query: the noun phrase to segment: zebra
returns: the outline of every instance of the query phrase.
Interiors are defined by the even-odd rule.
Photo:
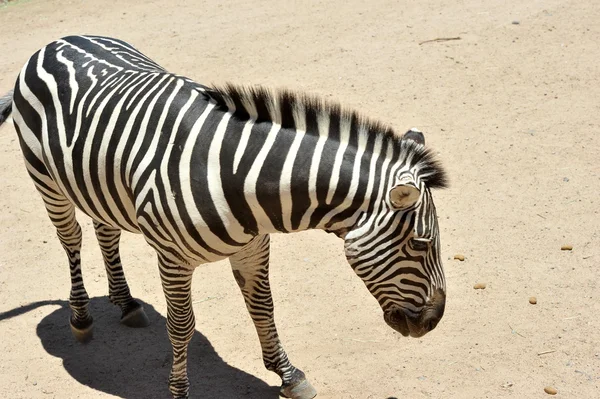
[[[76,207],[92,219],[105,264],[111,302],[120,307],[122,324],[132,327],[145,327],[149,322],[141,305],[130,293],[119,255],[120,231],[140,233],[157,254],[159,272],[167,307],[167,331],[174,351],[168,385],[173,398],[188,398],[187,348],[196,326],[191,297],[192,272],[199,265],[228,258],[259,338],[265,367],[281,376],[280,394],[288,398],[307,399],[317,394],[303,372],[291,364],[277,333],[269,279],[270,234],[320,229],[342,238],[348,263],[380,305],[385,323],[404,336],[420,337],[435,328],[444,313],[446,293],[438,223],[431,190],[447,187],[447,174],[419,130],[411,129],[400,136],[390,127],[330,101],[308,94],[239,85],[203,86],[186,77],[170,73],[123,40],[98,36],[69,36],[50,43],[32,55],[20,71],[14,89],[0,99],[0,123],[12,115],[28,172],[42,200],[68,258],[71,280],[69,325],[75,338],[84,343],[93,337],[93,320],[88,308],[89,298],[83,282],[80,255],[82,232],[75,215]]]

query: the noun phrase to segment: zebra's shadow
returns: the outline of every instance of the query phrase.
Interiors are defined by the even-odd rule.
[[[94,318],[94,339],[84,346],[75,341],[71,334],[68,323],[70,312],[67,301],[52,301],[63,305],[47,316],[38,324],[37,333],[45,350],[50,354],[63,359],[63,365],[66,370],[75,380],[96,390],[120,397],[133,399],[162,398],[169,398],[168,379],[172,355],[170,342],[167,336],[165,318],[147,303],[142,303],[151,323],[149,327],[138,329],[127,328],[118,323],[119,311],[111,305],[106,296],[90,300],[90,309]],[[226,363],[216,352],[206,337],[196,331],[188,349],[188,374],[191,384],[191,397],[214,398],[279,398],[278,389],[251,375]]]

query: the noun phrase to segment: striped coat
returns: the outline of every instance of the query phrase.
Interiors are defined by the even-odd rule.
[[[0,122],[12,111],[28,171],[40,194],[70,262],[72,288],[70,298],[72,331],[81,342],[91,338],[93,322],[83,281],[80,262],[81,231],[73,209],[78,208],[93,219],[108,274],[110,299],[122,309],[122,323],[136,327],[148,324],[142,308],[129,292],[118,253],[120,230],[140,233],[156,251],[168,309],[167,326],[174,353],[169,387],[174,397],[186,397],[190,388],[186,369],[187,345],[194,331],[194,317],[191,307],[191,277],[195,266],[228,257],[259,335],[266,367],[282,376],[282,395],[295,398],[312,398],[316,393],[301,371],[290,363],[277,335],[268,280],[269,233],[322,229],[342,237],[348,262],[383,308],[385,322],[404,335],[420,336],[434,328],[443,315],[445,300],[445,280],[441,261],[439,233],[431,189],[446,186],[446,174],[424,142],[424,135],[415,129],[399,136],[389,127],[334,104],[303,94],[237,86],[209,87],[168,72],[128,44],[120,40],[93,36],[73,36],[54,41],[34,54],[20,72],[14,91],[0,100]]]

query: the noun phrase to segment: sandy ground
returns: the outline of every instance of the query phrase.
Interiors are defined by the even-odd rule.
[[[129,41],[167,68],[205,83],[237,82],[282,86],[329,96],[403,130],[420,126],[450,172],[452,188],[436,193],[448,286],[447,313],[435,331],[420,339],[405,339],[384,325],[378,305],[344,261],[341,241],[320,231],[273,237],[272,280],[279,330],[292,361],[306,372],[321,398],[543,398],[549,384],[564,398],[600,398],[600,134],[600,23],[600,6],[574,0],[517,1],[513,0],[419,1],[401,7],[396,1],[304,1],[278,5],[266,0],[224,2],[106,1],[102,2],[31,0],[0,7],[0,92],[10,90],[21,66],[31,54],[46,43],[69,33],[107,34]],[[67,303],[69,283],[66,259],[23,165],[14,128],[6,123],[0,131],[0,398],[166,398],[170,353],[164,325],[165,309],[153,253],[139,236],[124,235],[122,250],[132,292],[145,302],[153,326],[139,332],[118,325],[119,312],[108,303],[105,275],[90,221],[85,218],[84,273],[96,323],[96,339],[86,347],[76,344],[69,334]],[[191,346],[190,364],[193,398],[276,398],[279,378],[262,367],[258,340],[226,261],[197,269],[193,291],[198,330]],[[458,36],[461,40],[418,44],[424,40]],[[452,259],[457,252],[466,255],[464,263]],[[472,289],[477,282],[488,283],[485,290]],[[563,244],[573,245],[573,251],[560,251]],[[527,303],[530,296],[537,296],[538,305]]]

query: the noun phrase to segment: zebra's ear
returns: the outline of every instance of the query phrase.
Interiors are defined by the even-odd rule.
[[[395,186],[390,190],[389,195],[389,200],[391,204],[394,209],[401,210],[406,209],[414,205],[418,200],[420,196],[420,191],[415,185],[410,182],[406,183],[402,183]]]
[[[413,128],[408,131],[402,136],[402,140],[411,140],[419,144],[424,145],[425,145],[425,141],[424,134],[416,128]]]

